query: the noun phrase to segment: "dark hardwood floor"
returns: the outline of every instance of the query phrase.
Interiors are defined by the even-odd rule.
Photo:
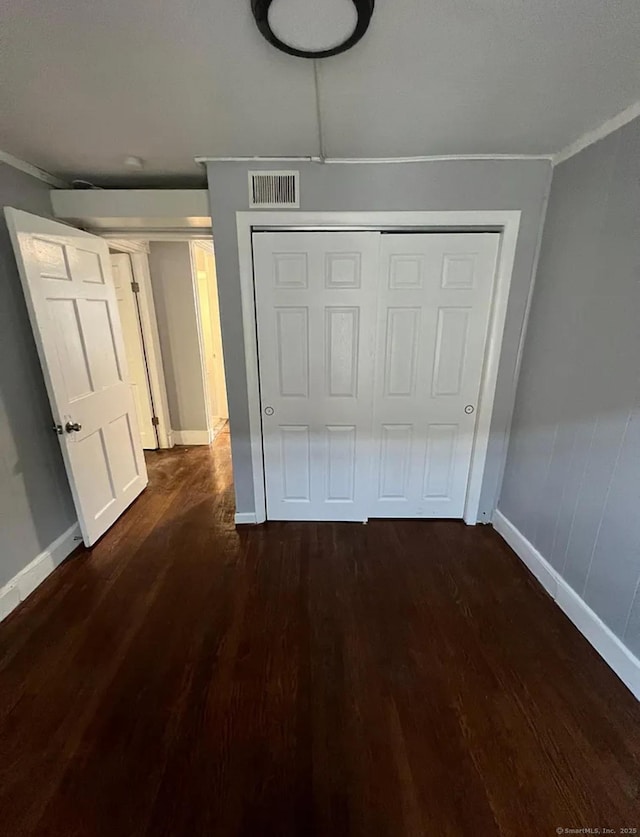
[[[0,626],[0,834],[72,837],[328,836],[554,835],[559,828],[640,828],[640,706],[538,586],[493,529],[454,522],[372,522],[368,524],[272,524],[235,530],[228,434],[222,433],[212,448],[183,448],[149,456],[151,486],[93,550],[79,550]]]

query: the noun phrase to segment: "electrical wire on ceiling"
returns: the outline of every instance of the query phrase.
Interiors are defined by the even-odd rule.
[[[316,109],[318,136],[319,148],[319,162],[326,163],[326,153],[323,129],[320,96],[319,71],[318,60],[314,58],[313,63],[314,81],[316,104]]]

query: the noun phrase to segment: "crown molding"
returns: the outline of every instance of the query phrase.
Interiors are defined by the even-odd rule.
[[[587,132],[553,156],[553,163],[554,167],[574,156],[586,148],[598,142],[640,116],[640,102],[639,100],[613,117],[606,121],[596,128]]]
[[[225,162],[258,163],[277,163],[290,162],[294,163],[310,162],[335,165],[370,164],[397,164],[450,161],[495,161],[530,160],[543,160],[551,162],[553,158],[552,154],[531,155],[527,154],[462,154],[460,155],[443,155],[400,157],[370,158],[323,158],[316,156],[284,157],[262,157],[258,156],[234,157],[215,157],[199,156],[194,158],[196,163],[203,164]]]
[[[213,162],[231,162],[254,163],[261,163],[276,162],[280,163],[287,162],[322,162],[322,158],[315,156],[295,156],[291,157],[265,156],[196,156],[194,159],[196,163],[203,165]]]
[[[21,171],[50,185],[57,188],[68,188],[69,184],[63,180],[53,175],[38,167],[0,149],[0,162]]]
[[[324,162],[328,164],[405,164],[429,162],[466,161],[502,161],[525,160],[551,160],[551,155],[505,154],[461,154],[459,155],[439,155],[404,157],[374,158],[327,158]]]
[[[367,158],[323,158],[319,156],[295,156],[291,157],[263,156],[197,156],[193,159],[199,164],[226,162],[255,163],[296,163],[309,162],[339,165],[370,164],[395,164],[458,161],[484,161],[545,160],[551,162],[554,167],[576,155],[581,151],[604,138],[640,116],[640,102],[639,100],[596,128],[587,132],[555,154],[482,154],[440,155],[401,157]],[[64,189],[70,187],[67,182],[38,167],[0,149],[0,162],[10,166],[42,181],[54,187]]]

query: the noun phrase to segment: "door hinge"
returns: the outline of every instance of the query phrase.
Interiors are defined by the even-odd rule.
[[[153,416],[151,420],[152,425],[155,426],[159,426],[159,419],[157,416]]]
[[[131,286],[133,293],[138,294],[140,291],[140,286],[138,282],[134,281],[131,284]]]

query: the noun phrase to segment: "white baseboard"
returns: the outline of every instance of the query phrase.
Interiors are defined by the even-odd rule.
[[[496,510],[493,516],[493,526],[528,568],[555,601],[557,597],[558,585],[561,578],[555,569],[546,561],[541,554],[500,511]]]
[[[640,700],[640,661],[560,575],[527,539],[500,511],[496,510],[493,519],[494,527],[538,580],[568,617],[607,663],[638,700]]]
[[[209,445],[213,440],[213,430],[177,430],[173,429],[173,440],[176,445]]]
[[[77,522],[59,537],[8,582],[5,586],[0,589],[0,620],[4,619],[18,604],[29,596],[45,579],[75,548],[80,542],[80,531]]]
[[[256,513],[235,513],[235,524],[238,525],[256,524],[257,522]]]

